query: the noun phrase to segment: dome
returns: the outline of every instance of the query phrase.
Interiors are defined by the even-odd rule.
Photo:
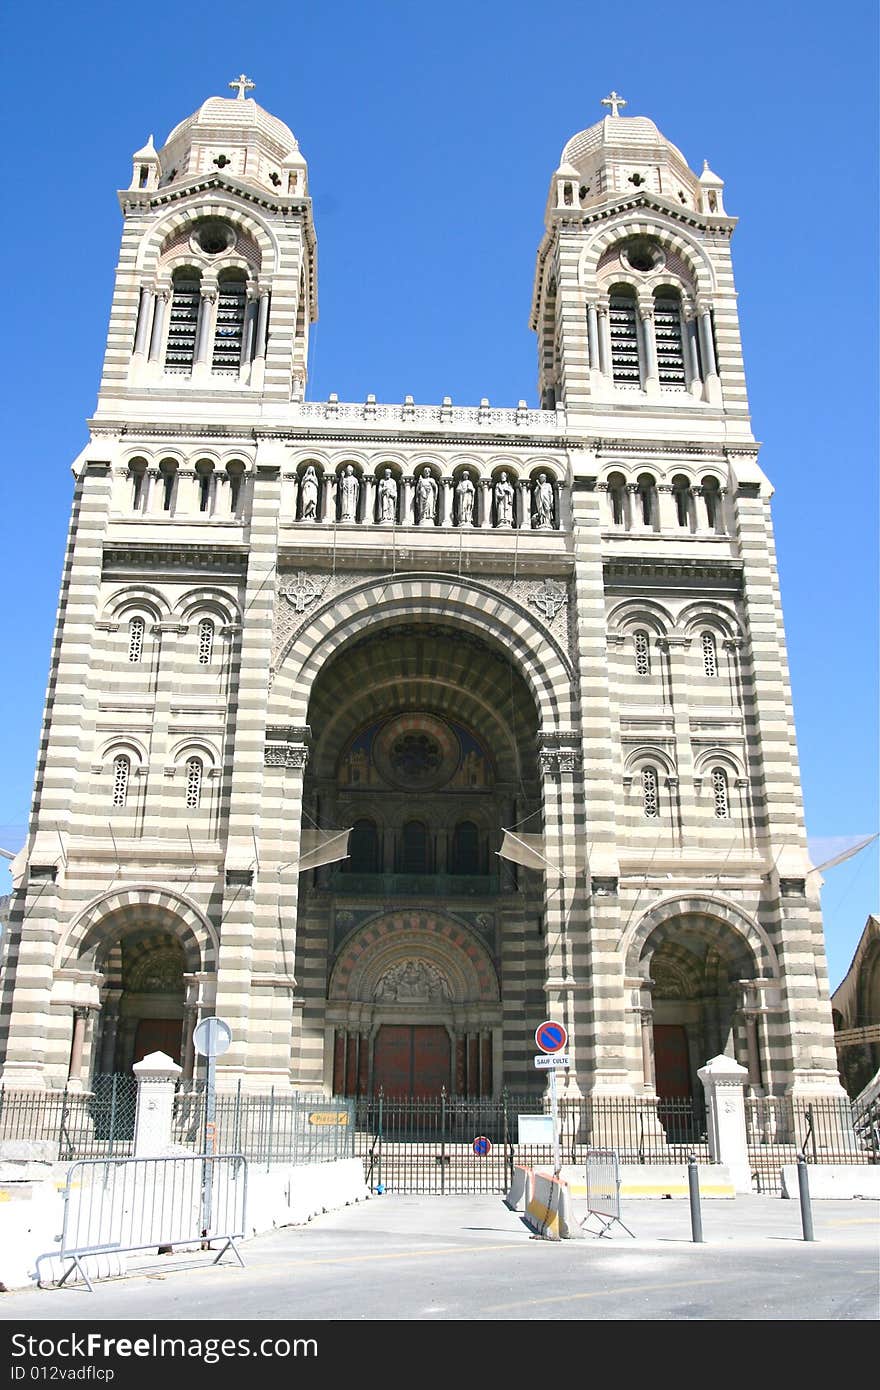
[[[579,166],[610,147],[622,153],[635,153],[662,147],[669,151],[686,166],[687,162],[681,152],[661,134],[654,121],[646,117],[629,117],[609,115],[587,129],[574,135],[564,147],[560,162]]]
[[[274,147],[280,157],[299,148],[296,139],[286,124],[265,110],[252,98],[239,98],[210,97],[195,112],[182,121],[171,131],[165,143],[166,147],[177,143],[187,136],[191,142],[236,137],[240,140],[253,136]]]

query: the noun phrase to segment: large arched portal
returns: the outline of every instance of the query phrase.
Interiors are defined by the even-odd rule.
[[[296,973],[304,996],[303,1031],[324,1036],[324,1084],[339,1093],[360,1094],[377,1089],[421,1096],[446,1090],[475,1095],[497,1092],[505,1079],[505,1041],[499,996],[526,1016],[526,992],[540,999],[544,976],[543,944],[537,926],[544,891],[540,877],[498,858],[503,829],[527,820],[527,829],[541,830],[536,751],[537,711],[525,681],[499,647],[436,622],[412,622],[378,629],[340,650],[315,681],[309,708],[312,747],[304,788],[304,826],[353,827],[348,861],[300,876]],[[348,967],[366,941],[369,947],[358,971]]]
[[[653,1039],[653,1084],[661,1101],[702,1097],[697,1071],[712,1057],[723,1054],[733,1056],[749,1068],[750,1076],[756,1082],[760,1064],[756,1052],[756,1036],[750,1028],[744,1007],[745,991],[759,973],[753,952],[746,938],[728,924],[706,913],[684,912],[671,916],[654,928],[646,938],[641,951],[640,970],[650,1002]]]

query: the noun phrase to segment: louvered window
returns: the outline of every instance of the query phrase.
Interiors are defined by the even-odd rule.
[[[655,298],[654,322],[659,380],[661,385],[685,387],[685,375],[680,304],[676,296],[659,296]]]
[[[714,802],[714,809],[715,817],[721,819],[729,819],[730,813],[727,775],[722,768],[715,768],[712,772],[712,783]]]
[[[221,281],[219,286],[213,356],[213,369],[217,371],[230,370],[238,371],[241,362],[246,303],[246,289],[244,280],[229,279]]]
[[[173,290],[165,361],[167,367],[180,370],[191,369],[194,358],[200,303],[200,278],[174,275]]]
[[[647,632],[642,630],[634,633],[636,674],[642,676],[649,676],[651,671],[650,660],[649,641]]]
[[[617,383],[639,386],[641,382],[639,360],[638,329],[635,296],[617,293],[609,296],[609,315],[613,380]]]
[[[145,625],[143,617],[133,617],[129,624],[129,638],[128,659],[129,663],[136,664],[140,662],[142,657]]]
[[[130,768],[130,762],[128,756],[120,755],[114,760],[113,769],[114,775],[112,805],[116,807],[124,807],[126,802]]]
[[[199,622],[198,637],[198,664],[209,665],[211,661],[214,636],[214,625],[211,619],[204,619]]]
[[[202,763],[199,758],[193,757],[186,762],[186,808],[194,809],[199,808],[202,777]]]
[[[652,767],[645,767],[642,772],[643,811],[646,818],[651,819],[658,818],[659,814],[658,779],[656,770]]]
[[[716,641],[714,635],[710,632],[703,632],[701,639],[704,673],[707,677],[716,678],[718,674]]]

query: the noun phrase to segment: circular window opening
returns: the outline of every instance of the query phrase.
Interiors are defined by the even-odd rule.
[[[625,244],[621,252],[621,258],[625,265],[637,272],[645,274],[658,270],[665,264],[665,256],[660,246],[647,238],[634,238]]]
[[[219,219],[207,219],[198,224],[193,240],[195,244],[202,253],[209,256],[217,256],[230,249],[235,244],[235,234],[233,228],[227,223]]]

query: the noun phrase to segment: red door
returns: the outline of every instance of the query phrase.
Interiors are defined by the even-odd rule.
[[[140,1019],[137,1028],[133,1059],[134,1063],[155,1052],[162,1052],[169,1056],[175,1063],[180,1064],[180,1050],[182,1027],[182,1019]]]
[[[692,1094],[688,1047],[686,1030],[683,1025],[659,1024],[653,1027],[655,1066],[655,1078],[657,1095],[661,1098],[690,1098]]]
[[[373,1087],[376,1092],[381,1086],[386,1094],[422,1097],[438,1096],[443,1086],[450,1087],[451,1047],[447,1030],[441,1026],[384,1025],[379,1029],[374,1045],[373,1068]]]

